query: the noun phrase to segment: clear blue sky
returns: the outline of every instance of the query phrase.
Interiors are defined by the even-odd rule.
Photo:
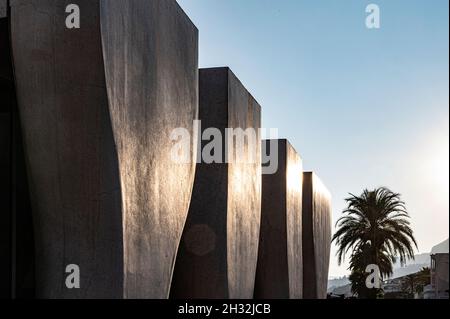
[[[333,217],[336,222],[345,206],[344,199],[349,191],[358,195],[365,187],[387,186],[402,194],[410,212],[420,252],[428,252],[432,246],[447,238],[449,231],[449,182],[448,178],[449,150],[449,67],[448,0],[177,0],[200,30],[200,67],[229,66],[262,106],[264,128],[279,128],[280,137],[288,138],[303,158],[305,170],[315,170],[333,195]],[[381,11],[381,30],[370,30],[365,27],[365,8],[368,3],[379,4]],[[347,273],[346,266],[338,267],[333,249],[330,276],[339,276]]]

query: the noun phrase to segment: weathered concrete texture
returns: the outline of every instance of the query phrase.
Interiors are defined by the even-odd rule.
[[[0,19],[0,204],[0,261],[0,298],[29,298],[34,296],[34,248],[31,209],[21,136],[15,92],[9,33],[9,24],[7,19]]]
[[[11,195],[10,180],[10,163],[10,141],[9,137],[10,129],[10,117],[0,112],[0,187],[1,211],[0,238],[0,299],[9,298],[11,293],[11,280],[12,276],[11,267],[12,257],[11,252],[12,244],[11,240],[12,236],[11,231],[12,222],[11,217],[11,206],[10,201]]]
[[[35,297],[35,280],[34,276],[35,272],[34,252],[35,248],[32,211],[27,172],[19,117],[16,103],[14,100],[12,114],[12,140],[11,149],[12,153],[11,178],[11,186],[12,194],[11,198],[12,210],[12,239],[13,243],[12,248],[12,267],[13,271],[12,282],[12,294],[13,298],[26,299]]]
[[[303,288],[302,233],[302,178],[303,172],[301,158],[287,140],[277,140],[271,142],[279,144],[277,150],[270,149],[271,141],[263,141],[266,145],[266,153],[278,151],[278,169],[276,173],[271,175],[262,175],[262,194],[261,225],[258,260],[254,297],[258,299],[301,299]]]
[[[250,153],[248,140],[245,139],[245,152],[239,154],[229,163],[198,164],[196,173],[193,194],[188,216],[177,258],[171,292],[171,298],[252,298],[253,294],[258,248],[261,200],[261,148],[259,131],[256,131],[255,160],[252,164],[243,160]],[[202,128],[218,128],[225,138],[225,128],[260,129],[260,107],[235,76],[228,68],[200,69],[200,118],[202,122]],[[222,161],[226,158],[222,152]],[[226,144],[222,141],[223,150]],[[204,146],[210,142],[202,142]]]
[[[118,152],[120,176],[123,199],[125,298],[168,298],[175,258],[188,210],[194,180],[196,156],[196,139],[194,135],[194,121],[198,115],[198,31],[174,0],[135,0],[131,1],[115,0],[101,1],[101,25],[107,85],[112,124]],[[184,128],[190,133],[192,145],[188,154],[189,164],[177,164],[171,158],[171,151],[175,143],[171,139],[171,132],[177,128]]]
[[[185,128],[193,134],[193,122],[198,112],[198,32],[174,0],[134,1],[112,0],[102,1],[16,0],[12,4],[12,34],[18,96],[34,203],[37,256],[37,293],[39,297],[64,298],[167,298],[177,249],[187,213],[195,171],[195,147],[190,151],[190,164],[175,164],[170,157],[172,145],[170,134],[174,128]],[[65,7],[72,2],[80,6],[82,28],[69,30],[65,25]],[[81,289],[68,290],[65,286],[65,266],[76,263],[81,269]]]
[[[7,15],[7,0],[0,0],[0,18],[5,18]]]
[[[328,191],[318,177],[314,173],[306,172],[303,175],[303,254],[303,297],[306,299],[325,299],[327,294],[327,286],[330,256],[331,236],[331,197]]]
[[[14,57],[17,93],[32,197],[36,247],[36,294],[42,298],[121,298],[123,294],[123,250],[120,188],[117,156],[110,123],[101,45],[99,1],[83,0],[76,1],[82,12],[82,29],[68,30],[65,25],[65,7],[74,1],[69,0],[11,0],[12,45]],[[69,264],[78,264],[81,271],[81,289],[67,289],[65,285],[65,267]]]
[[[0,113],[0,198],[1,202],[0,215],[0,261],[0,299],[9,298],[11,295],[11,284],[12,274],[11,270],[12,256],[12,230],[11,201],[11,187],[10,183],[11,179],[11,169],[10,126],[10,118],[9,114]],[[1,95],[0,97],[3,104],[3,98]],[[3,89],[0,83],[0,90]]]
[[[8,23],[7,19],[0,19],[0,299],[11,298],[12,262],[12,233],[11,180],[12,163],[11,162],[11,150],[12,146],[11,113],[14,87],[11,62],[9,51],[9,44]],[[1,12],[2,0],[0,3],[0,14]]]

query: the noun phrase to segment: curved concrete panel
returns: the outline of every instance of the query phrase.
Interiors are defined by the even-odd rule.
[[[120,190],[117,157],[110,123],[103,64],[100,29],[99,1],[81,0],[76,1],[82,11],[82,29],[67,30],[65,23],[66,16],[65,7],[74,1],[48,0],[11,1],[12,44],[17,92],[33,206],[36,249],[36,295],[41,298],[122,298],[123,290],[122,224]],[[65,285],[65,269],[68,264],[78,264],[81,275],[81,289],[68,289]]]
[[[247,139],[244,147],[246,151],[225,163],[225,156],[222,152],[222,163],[202,163],[197,165],[193,194],[188,216],[177,258],[171,293],[171,298],[252,298],[253,294],[258,248],[261,201],[261,150],[259,130],[261,124],[260,107],[235,76],[228,68],[200,69],[200,118],[202,122],[202,128],[218,128],[224,138],[226,128],[256,128],[255,162],[251,163],[244,161],[250,149]],[[222,151],[226,148],[222,140]],[[203,146],[210,143],[206,141]]]
[[[176,254],[189,206],[194,178],[196,157],[196,138],[192,139],[189,164],[178,164],[172,161],[170,152],[175,143],[170,138],[172,130],[183,127],[194,137],[194,121],[198,115],[198,31],[174,0],[103,0],[101,4],[101,25],[107,85],[111,118],[118,154],[123,203],[125,298],[168,298],[170,285]]]
[[[9,19],[0,17],[0,261],[0,299],[7,298],[15,298],[22,299],[34,297],[34,240],[31,207],[20,124],[16,98],[16,90],[14,82],[10,37]]]
[[[192,189],[195,167],[195,147],[190,149],[189,164],[177,164],[171,160],[171,133],[174,128],[185,128],[193,137],[193,122],[198,112],[198,32],[174,0],[95,0],[12,0],[11,5],[12,44],[16,75],[17,92],[32,193],[36,239],[37,297],[47,298],[167,298],[177,249],[186,217]],[[78,264],[81,273],[80,289],[67,289],[65,269],[68,264]],[[78,4],[81,14],[81,29],[66,29],[67,4]]]
[[[258,259],[254,297],[258,299],[302,299],[303,283],[302,238],[302,177],[303,173],[301,158],[287,140],[278,140],[272,141],[266,140],[266,152],[278,151],[278,169],[276,173],[271,175],[262,175],[262,195],[261,226]],[[275,150],[270,148],[271,143],[277,143],[279,147]]]
[[[330,256],[331,238],[331,198],[330,194],[318,177],[314,173],[308,172],[303,173],[303,278],[303,295],[305,299],[325,299],[327,295],[327,286]]]
[[[3,16],[6,16],[6,1],[0,0],[0,299],[6,299],[11,298],[12,276],[12,222],[13,218],[12,213],[12,204],[11,202],[12,194],[12,110],[15,104],[13,71],[10,53],[8,20]]]

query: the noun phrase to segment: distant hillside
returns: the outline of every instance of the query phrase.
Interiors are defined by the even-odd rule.
[[[425,254],[414,255],[415,259],[413,260],[408,260],[406,264],[406,266],[410,265],[419,264],[430,264],[431,260],[430,253],[423,253]],[[394,264],[394,269],[396,268],[400,268],[402,267],[399,261],[398,262]]]
[[[391,279],[402,277],[411,274],[416,273],[425,267],[430,267],[431,259],[430,255],[438,253],[449,253],[449,238],[433,247],[430,253],[415,255],[415,259],[408,261],[402,268],[400,262],[394,263],[394,273]],[[344,277],[340,278],[336,278],[328,280],[328,288],[329,292],[334,291],[338,291],[342,294],[342,290],[347,291],[349,282],[348,277]]]
[[[353,294],[351,290],[351,284],[348,284],[343,286],[328,290],[328,293],[332,293],[334,295],[340,296],[344,295],[345,297],[349,297],[353,296]]]
[[[391,279],[393,279],[405,276],[411,274],[419,272],[422,268],[426,267],[430,267],[430,263],[423,263],[421,264],[415,263],[411,264],[406,265],[408,266],[398,268],[394,268],[394,273]]]
[[[394,264],[394,273],[392,277],[390,278],[396,278],[405,276],[420,271],[422,268],[431,266],[430,265],[431,261],[430,253],[425,253],[423,254],[415,255],[415,259],[407,261],[406,265],[402,265],[398,262]]]
[[[350,283],[348,277],[343,277],[339,278],[336,278],[328,280],[328,291],[330,292],[334,290],[335,288],[344,286]]]
[[[402,267],[399,262],[394,265],[394,274],[391,278],[396,278],[405,276],[420,271],[424,267],[430,267],[431,259],[430,255],[438,253],[449,253],[449,239],[444,241],[433,247],[430,253],[426,253],[418,255],[415,255],[415,260],[411,261],[408,261],[406,265]]]

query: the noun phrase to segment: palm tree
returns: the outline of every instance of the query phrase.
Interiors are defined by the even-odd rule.
[[[416,293],[423,293],[424,287],[430,283],[430,268],[426,267],[423,267],[419,272],[405,276],[403,279],[402,284],[402,289],[410,295],[412,295],[412,296]]]
[[[419,293],[423,293],[424,289],[425,286],[431,283],[431,275],[430,268],[428,267],[424,267],[417,273],[415,274],[417,283],[416,286],[416,290],[415,292]]]
[[[406,210],[404,202],[400,200],[400,195],[382,187],[372,191],[366,190],[359,196],[351,195],[346,201],[348,206],[343,212],[344,216],[340,218],[336,225],[338,229],[332,238],[339,248],[337,253],[339,265],[344,261],[346,254],[350,253],[350,269],[355,278],[362,278],[368,265],[373,264],[379,267],[382,278],[389,277],[393,272],[393,264],[399,259],[402,265],[409,259],[414,259],[414,248],[417,244],[410,227],[409,216]],[[355,287],[361,287],[364,283],[354,284]]]
[[[352,253],[350,259],[349,267],[352,271],[349,277],[351,284],[351,289],[354,295],[356,295],[360,298],[367,299],[375,299],[382,294],[382,289],[369,289],[366,285],[366,278],[369,276],[366,272],[367,265],[373,264],[371,255],[371,251],[370,244],[364,244]],[[387,272],[392,271],[392,265],[389,259],[383,258],[380,263],[380,272]]]
[[[414,293],[418,292],[417,289],[417,279],[416,274],[410,274],[403,277],[402,282],[402,289],[410,298],[414,296]]]

